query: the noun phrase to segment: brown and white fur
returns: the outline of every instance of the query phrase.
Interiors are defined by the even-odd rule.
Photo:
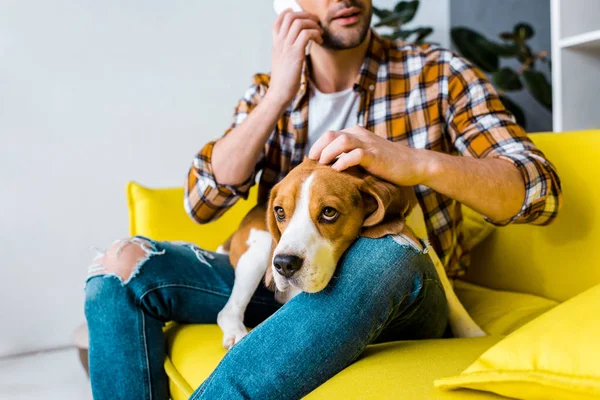
[[[331,168],[306,159],[273,188],[270,195],[268,206],[258,205],[247,214],[239,228],[224,246],[229,252],[230,261],[235,268],[235,283],[229,300],[218,316],[218,323],[224,333],[223,346],[229,349],[248,333],[243,323],[244,312],[251,298],[264,276],[266,286],[275,289],[275,298],[283,304],[302,291],[312,293],[320,291],[326,287],[333,275],[339,259],[358,236],[377,238],[390,234],[412,245],[420,247],[420,242],[404,221],[417,201],[412,188],[396,186],[367,174],[362,169],[354,168],[340,173]],[[456,296],[441,263],[436,256],[431,256],[446,293],[450,314],[450,324],[455,337],[485,336],[485,334],[470,317]]]

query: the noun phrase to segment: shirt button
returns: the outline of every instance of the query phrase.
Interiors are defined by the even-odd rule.
[[[375,87],[372,83],[369,87],[370,92],[371,91],[374,91],[375,89]]]

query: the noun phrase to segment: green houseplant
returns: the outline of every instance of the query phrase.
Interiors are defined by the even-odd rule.
[[[419,8],[420,0],[398,2],[392,10],[382,9],[373,6],[373,12],[378,19],[373,28],[380,28],[384,27],[391,28],[391,33],[383,34],[384,37],[395,40],[410,41],[419,44],[424,43],[425,39],[434,31],[431,27],[419,27],[411,29],[405,29],[403,26],[413,20]]]
[[[521,126],[526,127],[526,121],[524,113],[520,106],[507,97],[505,93],[519,91],[526,88],[537,101],[548,110],[552,111],[552,86],[546,76],[536,68],[539,62],[546,63],[551,67],[547,51],[533,52],[528,42],[535,34],[533,27],[525,23],[518,23],[511,32],[504,32],[499,35],[501,43],[492,41],[480,34],[466,27],[456,27],[451,30],[452,41],[460,53],[480,69],[491,75],[491,79],[497,89],[506,108],[511,111]],[[501,59],[516,59],[521,64],[518,70],[501,65]]]
[[[483,71],[489,74],[492,81],[499,93],[502,101],[506,108],[511,111],[520,125],[526,127],[527,123],[524,112],[520,106],[506,96],[507,93],[519,91],[526,88],[536,100],[548,110],[552,111],[552,87],[547,77],[537,69],[538,63],[546,63],[551,66],[547,51],[534,52],[528,42],[535,34],[533,27],[525,23],[518,23],[511,32],[504,32],[499,35],[502,42],[495,42],[466,27],[456,27],[451,30],[452,41],[459,53]],[[420,0],[399,1],[393,9],[381,9],[373,6],[373,11],[377,19],[372,27],[387,29],[387,33],[381,35],[387,38],[412,42],[419,44],[425,43],[426,39],[434,30],[430,27],[419,27],[408,29],[404,26],[413,20],[420,6]],[[501,59],[512,59],[519,60],[521,66],[517,71],[510,67],[501,65]]]

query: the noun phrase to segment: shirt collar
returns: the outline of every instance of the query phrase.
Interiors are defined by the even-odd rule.
[[[372,29],[369,45],[359,72],[354,85],[355,90],[366,92],[374,90],[377,79],[377,74],[380,66],[384,60],[385,52],[385,47],[384,40]],[[300,88],[292,103],[293,110],[298,109],[301,101],[305,98],[308,88],[310,65],[310,61],[306,60],[303,65],[301,75]]]

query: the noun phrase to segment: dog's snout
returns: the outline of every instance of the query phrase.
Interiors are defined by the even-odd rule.
[[[273,264],[278,273],[287,278],[289,278],[295,274],[301,267],[303,263],[303,259],[295,255],[279,254],[274,257]]]

